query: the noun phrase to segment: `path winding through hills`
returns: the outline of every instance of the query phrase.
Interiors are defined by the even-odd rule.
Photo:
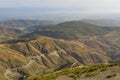
[[[11,68],[7,68],[4,74],[5,78],[9,80],[11,79],[9,77],[11,76],[8,74],[13,74],[14,77],[14,75],[12,71],[14,71],[20,69],[26,68],[30,66],[34,61],[34,59],[40,57],[38,56],[31,56],[33,57],[29,57],[31,58],[29,62],[27,64],[20,67]]]
[[[10,80],[9,75],[10,74],[12,73],[10,69],[9,68],[7,69],[6,70],[4,74],[5,78],[9,80]]]

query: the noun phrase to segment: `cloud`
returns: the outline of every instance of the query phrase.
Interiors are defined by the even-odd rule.
[[[36,15],[43,14],[53,14],[51,15],[58,14],[62,14],[66,15],[68,14],[72,15],[72,13],[75,17],[76,13],[78,16],[79,14],[83,16],[93,15],[104,14],[117,14],[115,13],[119,14],[120,12],[120,4],[119,6],[120,1],[118,0],[0,0],[0,12],[1,12],[0,14],[4,14],[5,13],[6,15],[10,13],[11,15],[15,15],[16,13],[16,15],[27,14],[29,13],[29,16],[31,13],[31,15],[35,14],[34,15],[38,14]],[[7,10],[7,14],[6,12]]]
[[[95,7],[102,6],[113,6],[111,5],[116,6],[116,3],[118,5],[120,1],[116,0],[0,0],[0,7],[20,7],[24,6],[33,7],[93,7],[97,6]]]

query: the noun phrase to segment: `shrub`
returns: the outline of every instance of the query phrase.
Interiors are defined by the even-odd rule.
[[[80,74],[76,74],[78,75],[74,74],[72,75],[68,76],[72,78],[74,79],[79,78],[80,78]]]
[[[87,72],[92,72],[98,69],[99,68],[94,67],[96,68],[93,67],[91,68],[89,68]]]
[[[106,76],[106,78],[110,78],[116,76],[116,74],[110,74]]]
[[[101,67],[101,71],[106,71],[107,69],[107,67],[103,67],[102,69]]]
[[[109,64],[109,67],[117,66],[119,64],[115,63],[113,64]]]
[[[100,73],[94,71],[94,72],[87,73],[86,76],[87,77],[91,77],[96,75]]]

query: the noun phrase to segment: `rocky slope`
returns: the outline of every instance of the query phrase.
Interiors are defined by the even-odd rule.
[[[99,27],[95,25],[88,24],[77,21],[78,22],[71,21],[73,22],[67,22],[59,24],[56,26],[47,27],[43,28],[39,28],[37,31],[39,32],[34,32],[28,35],[28,37],[32,37],[32,38],[28,38],[5,41],[0,43],[0,69],[2,69],[0,74],[0,78],[3,80],[7,79],[10,80],[23,80],[27,78],[28,76],[32,76],[37,75],[49,73],[50,71],[54,71],[72,67],[73,66],[86,65],[99,64],[103,63],[105,64],[112,60],[120,60],[120,32],[115,30],[110,30]],[[34,38],[37,33],[39,37]],[[6,31],[2,30],[0,31],[2,31]]]
[[[54,69],[59,68],[61,69],[65,67],[66,66],[71,67],[73,64],[78,65],[85,65],[103,63],[107,63],[111,60],[119,60],[119,50],[120,52],[119,45],[119,34],[115,32],[112,33],[110,33],[103,36],[96,36],[88,37],[84,39],[75,40],[71,40],[55,39],[47,37],[38,37],[33,39],[17,40],[0,44],[1,47],[0,48],[2,52],[0,52],[1,54],[1,63],[5,65],[5,63],[6,63],[6,67],[2,65],[0,66],[4,68],[3,74],[2,72],[1,75],[5,74],[4,77],[7,75],[9,70],[9,76],[5,77],[7,78],[14,78],[12,79],[20,78],[24,76],[29,76],[33,75],[40,74],[44,73],[47,69]],[[16,74],[16,73],[19,75],[12,75],[13,73]],[[5,58],[8,57],[9,59]],[[7,71],[7,72],[4,71],[8,70]],[[6,62],[5,61],[3,60],[6,60]],[[67,63],[72,63],[70,64]],[[13,57],[14,55],[14,59]]]
[[[4,71],[9,69],[11,72],[12,73],[19,73],[19,76],[18,74],[17,77],[17,78],[21,76],[20,75],[34,75],[39,73],[43,73],[43,70],[47,69],[56,68],[67,63],[74,63],[78,65],[85,65],[99,63],[106,63],[111,59],[105,55],[101,52],[100,52],[95,49],[90,48],[88,47],[84,44],[78,41],[74,42],[75,41],[67,41],[54,39],[46,37],[39,37],[39,38],[28,41],[22,41],[16,42],[16,41],[5,43],[0,44],[1,48],[0,46],[1,51],[0,53],[1,58],[0,58],[1,63],[5,65],[6,63],[6,67],[2,65],[0,66],[4,68],[4,70],[2,74],[7,72]],[[10,78],[16,78],[16,77],[16,76],[10,74],[10,75],[6,77]]]

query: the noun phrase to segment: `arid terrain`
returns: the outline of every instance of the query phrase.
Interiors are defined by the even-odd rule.
[[[0,79],[3,80],[57,80],[69,80],[119,80],[120,76],[119,72],[120,70],[119,66],[120,54],[120,31],[119,33],[120,28],[118,27],[107,27],[99,26],[92,24],[80,21],[73,21],[65,22],[57,24],[49,23],[44,21],[44,24],[33,23],[36,21],[31,21],[32,22],[28,23],[30,21],[25,21],[24,19],[24,24],[19,22],[19,21],[15,24],[12,23],[10,21],[3,24],[6,27],[2,27],[3,23],[0,23],[1,24],[0,31],[1,35],[0,40],[0,71],[1,69],[0,75]],[[24,25],[24,26],[17,28],[18,24],[18,22],[22,25]],[[12,24],[13,27],[8,26]],[[2,38],[5,36],[7,39]],[[117,63],[113,61],[118,61]],[[33,27],[34,25],[34,29],[33,31]]]

